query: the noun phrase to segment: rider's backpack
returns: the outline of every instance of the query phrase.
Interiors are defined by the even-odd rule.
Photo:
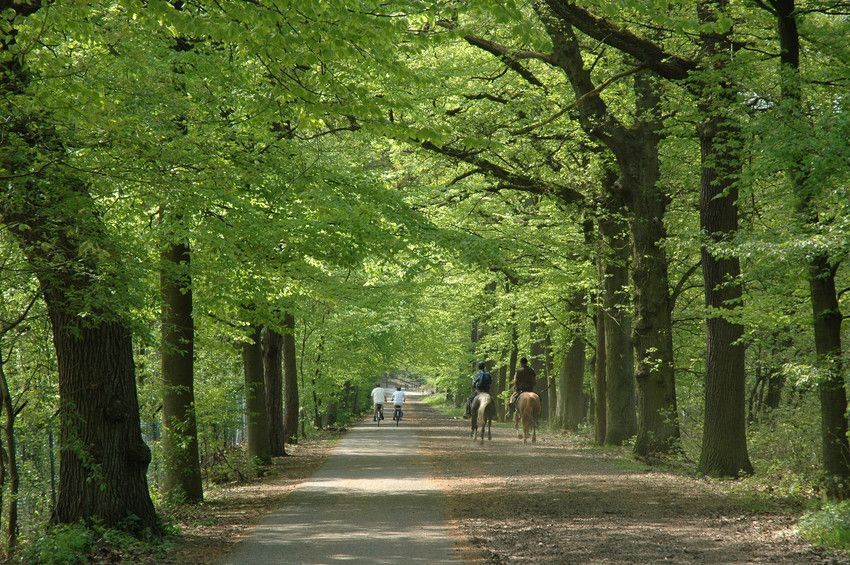
[[[492,378],[490,373],[484,370],[479,376],[477,380],[477,388],[480,390],[489,390],[492,382]]]

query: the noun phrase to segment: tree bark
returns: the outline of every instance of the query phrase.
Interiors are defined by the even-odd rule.
[[[631,318],[629,314],[628,271],[630,248],[623,196],[619,190],[611,185],[616,184],[616,174],[609,170],[603,182],[606,186],[602,200],[603,209],[599,218],[599,226],[603,244],[602,258],[603,280],[603,304],[605,336],[606,408],[606,429],[605,442],[609,445],[620,445],[636,433],[634,368],[631,332]]]
[[[266,390],[266,409],[269,416],[269,431],[271,455],[275,457],[286,455],[284,439],[283,394],[282,349],[283,337],[279,332],[267,327],[263,337],[263,349],[264,379]]]
[[[244,371],[248,443],[248,456],[262,464],[271,464],[271,451],[269,421],[266,405],[266,395],[264,379],[263,360],[260,326],[253,326],[249,341],[242,343],[242,352]]]
[[[634,451],[638,456],[649,457],[659,453],[667,453],[677,449],[679,436],[673,355],[672,318],[672,302],[670,297],[667,256],[663,246],[667,236],[664,221],[666,211],[667,197],[658,185],[660,166],[658,152],[661,124],[658,114],[660,110],[660,89],[646,73],[639,73],[635,78],[635,93],[640,119],[633,128],[634,136],[640,142],[629,144],[632,157],[621,162],[622,184],[631,190],[630,215],[632,274],[635,310],[635,320],[633,332],[638,406],[638,431]]]
[[[6,474],[8,477],[8,505],[6,517],[6,557],[11,557],[16,553],[18,530],[18,499],[20,483],[20,476],[17,461],[17,451],[15,433],[14,429],[16,417],[15,407],[10,392],[5,372],[5,361],[0,350],[0,399],[2,399],[2,409],[5,415],[4,428],[4,436],[6,447],[3,454],[7,462],[2,465],[3,479],[0,483],[0,487],[5,487]]]
[[[164,478],[163,485],[164,494],[175,499],[191,503],[201,502],[203,498],[194,399],[194,330],[189,245],[186,241],[174,244],[167,244],[161,255],[160,285],[162,301],[161,314],[161,340],[163,447]]]
[[[818,384],[821,413],[821,438],[827,496],[836,499],[846,498],[850,492],[850,448],[848,444],[847,397],[842,361],[841,326],[842,316],[836,290],[835,276],[837,265],[831,261],[827,252],[819,250],[809,258],[807,268],[813,320],[815,348],[822,377]],[[806,121],[800,77],[800,43],[795,0],[777,0],[773,3],[777,20],[780,49],[780,86],[786,114],[784,119],[799,125],[803,131],[811,127]],[[814,203],[812,191],[808,185],[810,173],[807,163],[810,157],[801,147],[790,158],[787,171],[795,193],[797,221],[807,231],[814,231],[819,221],[819,215]]]
[[[568,333],[563,358],[559,372],[559,385],[557,389],[557,405],[558,409],[557,420],[563,429],[576,430],[584,418],[585,405],[584,394],[585,347],[583,331],[584,307],[584,295],[577,295],[569,301]]]
[[[61,161],[67,153],[46,115],[32,114],[24,115],[12,113],[0,125],[5,143],[17,146],[17,151],[3,153],[2,168],[11,179],[0,186],[0,220],[15,237],[40,283],[47,306],[58,363],[61,462],[58,499],[52,518],[54,522],[71,523],[96,520],[106,526],[159,532],[159,525],[149,494],[146,475],[151,453],[141,436],[130,326],[125,317],[128,293],[117,249],[113,249],[86,185],[63,169],[50,166],[34,172],[32,162]],[[12,50],[17,32],[12,26],[2,37],[2,51],[11,55],[0,62],[0,94],[23,93],[29,78],[22,58],[27,50]],[[18,15],[16,25],[41,8],[41,1],[22,4],[0,3],[3,10],[14,8]],[[131,527],[125,519],[135,516]]]
[[[530,332],[532,341],[530,351],[531,356],[530,363],[537,376],[536,392],[538,393],[541,403],[541,417],[548,419],[549,412],[548,407],[549,396],[548,392],[548,373],[546,369],[547,355],[546,351],[545,338],[546,326],[541,322],[535,321],[531,323]]]
[[[700,226],[710,243],[701,250],[706,305],[709,311],[706,322],[707,338],[704,433],[699,465],[700,472],[714,476],[736,476],[752,472],[746,441],[745,378],[745,350],[740,341],[743,335],[743,326],[734,320],[734,311],[742,303],[739,258],[715,253],[710,245],[730,241],[738,230],[737,189],[736,183],[741,170],[739,130],[727,110],[735,104],[736,88],[726,79],[727,56],[733,51],[730,29],[724,32],[706,32],[700,35],[705,57],[713,68],[700,85],[704,90],[699,103],[703,118],[698,127],[701,155]],[[698,0],[699,19],[706,23],[716,22],[720,13],[726,10],[726,0]]]
[[[606,381],[605,336],[605,315],[602,307],[597,307],[595,318],[596,326],[596,351],[594,367],[594,435],[596,443],[600,445],[605,445],[607,417]]]
[[[283,339],[284,383],[284,432],[287,443],[294,444],[298,442],[299,397],[296,364],[295,329],[295,319],[292,313],[286,312],[284,316],[283,324],[284,328]]]
[[[580,46],[573,29],[572,12],[553,2],[547,2],[552,12],[538,11],[553,43],[552,62],[565,72],[577,97],[583,103],[577,105],[581,127],[588,135],[608,148],[616,158],[619,178],[615,180],[611,171],[603,172],[603,203],[606,226],[613,230],[608,236],[609,244],[619,251],[630,242],[618,234],[622,216],[630,219],[634,276],[636,319],[633,359],[638,361],[634,378],[639,388],[636,453],[643,456],[671,450],[678,435],[672,353],[671,306],[667,284],[667,260],[662,245],[666,235],[663,223],[666,201],[657,183],[660,174],[658,152],[661,128],[660,109],[660,88],[646,72],[635,73],[634,86],[636,104],[634,125],[627,127],[610,112],[598,92],[589,70],[585,68]],[[624,430],[608,428],[608,442],[621,443],[633,425],[628,421]],[[609,355],[605,357],[607,363],[618,364],[623,369],[627,360]],[[620,407],[615,413],[608,409],[607,418],[619,418]],[[605,272],[605,284],[613,284],[612,273]],[[615,332],[622,326],[605,324],[606,330]],[[616,340],[606,345],[616,347],[621,344]],[[618,398],[608,398],[609,402],[618,402]],[[608,385],[613,386],[610,372]],[[604,309],[610,313],[610,304]]]

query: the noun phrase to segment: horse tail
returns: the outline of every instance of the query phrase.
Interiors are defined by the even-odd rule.
[[[483,425],[486,420],[487,416],[488,408],[491,404],[493,398],[488,394],[483,397],[479,404],[478,413],[479,419]]]

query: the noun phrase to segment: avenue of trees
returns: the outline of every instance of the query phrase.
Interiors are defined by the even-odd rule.
[[[223,472],[265,465],[313,430],[344,421],[368,408],[367,391],[389,370],[419,376],[458,404],[467,396],[474,361],[489,362],[498,391],[505,391],[521,355],[537,368],[546,421],[553,429],[587,432],[600,444],[624,445],[648,463],[674,459],[705,475],[725,478],[771,472],[839,500],[850,494],[844,317],[850,290],[850,7],[816,0],[632,0],[400,1],[257,2],[0,0],[0,291],[0,486],[5,553],[15,553],[19,531],[83,520],[137,532],[159,532],[158,504],[203,501],[204,489]]]

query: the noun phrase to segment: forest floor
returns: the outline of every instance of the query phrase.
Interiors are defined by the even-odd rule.
[[[678,563],[848,563],[850,555],[816,550],[794,532],[801,509],[767,496],[736,494],[730,483],[703,480],[655,470],[630,459],[624,449],[601,449],[574,435],[539,434],[537,444],[524,444],[507,424],[493,429],[493,440],[475,444],[469,439],[469,421],[444,416],[432,411],[432,423],[421,431],[420,444],[431,465],[433,475],[444,492],[445,513],[469,544],[467,554],[470,560],[489,563],[538,562],[577,563],[667,562]]]
[[[817,550],[797,536],[794,528],[802,510],[800,506],[757,493],[743,494],[732,483],[699,479],[653,469],[632,460],[624,449],[599,449],[578,436],[541,433],[536,444],[523,444],[512,428],[504,424],[493,428],[493,440],[475,444],[469,439],[469,421],[442,415],[425,404],[416,403],[415,420],[404,422],[416,431],[419,452],[441,492],[442,509],[464,562],[493,563],[535,562],[576,563],[672,562],[680,563],[850,563],[848,554]],[[292,457],[277,460],[271,474],[255,483],[224,488],[212,495],[202,507],[176,513],[184,538],[162,563],[216,563],[255,530],[255,526],[274,510],[286,507],[286,497],[292,489],[318,469],[332,448],[329,440],[295,446]]]
[[[169,509],[168,514],[180,529],[181,535],[176,546],[164,556],[157,556],[153,562],[167,564],[208,564],[217,563],[251,532],[252,528],[265,516],[284,505],[286,496],[300,483],[310,476],[322,465],[340,436],[341,432],[328,432],[319,437],[301,441],[298,445],[287,446],[288,457],[274,458],[273,464],[262,477],[243,483],[218,486],[205,494],[204,504],[179,506]]]

